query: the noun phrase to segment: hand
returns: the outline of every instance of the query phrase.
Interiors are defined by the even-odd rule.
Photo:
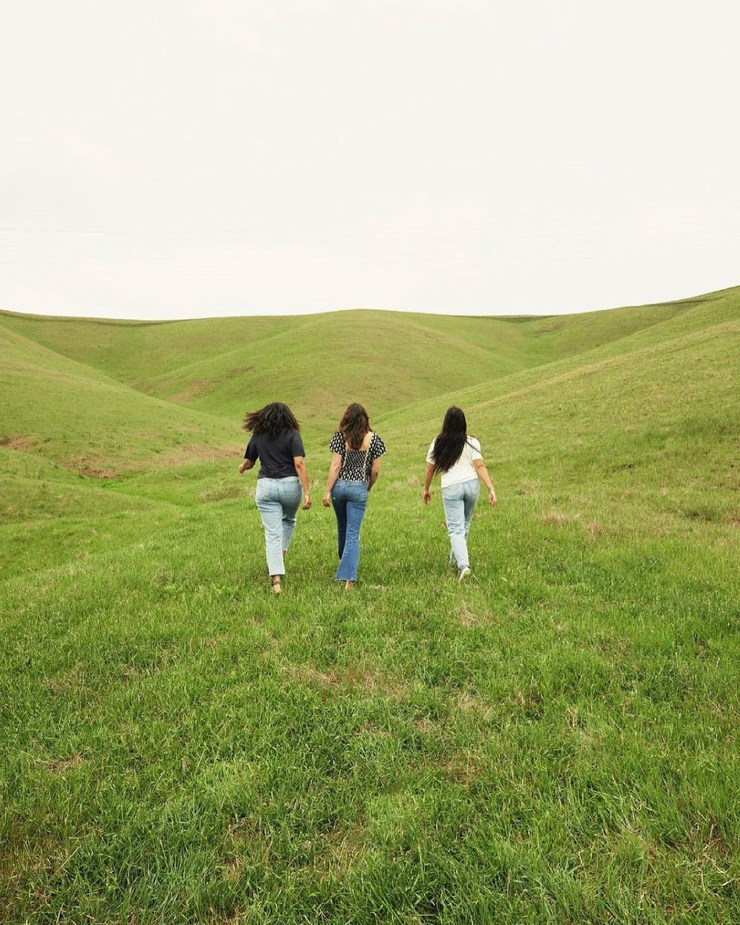
[[[310,492],[306,492],[304,496],[304,500],[303,511],[311,509],[312,504]]]
[[[239,474],[243,474],[246,469],[246,461],[240,464],[239,469]]]
[[[423,493],[423,503],[426,505],[430,504],[431,496],[430,490],[426,489],[425,489]]]
[[[495,491],[491,490],[489,492],[489,503],[491,507],[495,507],[497,504],[497,500],[496,496]]]
[[[331,505],[331,499],[330,492],[326,492],[323,498],[323,503],[324,507],[330,507]]]

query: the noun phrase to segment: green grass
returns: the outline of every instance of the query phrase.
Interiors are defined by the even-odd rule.
[[[740,289],[699,300],[551,319],[456,319],[364,313],[306,319],[240,319],[143,325],[0,317],[3,397],[0,456],[0,919],[4,922],[737,922],[740,918],[739,617]],[[346,397],[365,399],[389,448],[363,529],[361,584],[350,596],[334,585],[334,516],[319,505],[300,515],[282,599],[269,596],[253,475],[237,477],[240,414],[283,384],[306,427],[309,469],[319,500],[328,462],[325,444]],[[420,502],[425,450],[452,398],[461,402],[482,445],[501,501],[495,512],[479,507],[470,539],[475,579],[461,588],[449,570],[438,484],[429,509]],[[344,341],[355,379],[346,394],[331,360]],[[252,332],[260,350],[234,345]]]

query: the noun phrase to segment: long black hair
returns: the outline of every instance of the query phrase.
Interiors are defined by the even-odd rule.
[[[368,414],[364,407],[358,403],[351,403],[346,409],[339,424],[339,430],[343,435],[350,449],[359,450],[366,435],[370,429],[370,423]]]
[[[243,428],[256,434],[264,433],[272,437],[276,436],[283,430],[300,431],[299,423],[287,405],[281,402],[273,402],[254,412],[247,412],[244,419]]]
[[[446,472],[453,467],[460,457],[468,439],[466,418],[464,412],[458,406],[451,406],[446,412],[441,431],[435,440],[433,453],[435,472]]]

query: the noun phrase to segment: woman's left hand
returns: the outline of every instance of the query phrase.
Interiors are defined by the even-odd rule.
[[[310,493],[305,493],[304,498],[304,502],[303,509],[304,511],[310,509],[312,505],[311,497]]]
[[[496,495],[494,491],[490,491],[489,494],[489,503],[491,507],[495,507],[497,504],[497,499]]]

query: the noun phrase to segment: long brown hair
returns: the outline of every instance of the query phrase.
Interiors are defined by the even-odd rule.
[[[283,430],[300,431],[299,423],[288,406],[281,402],[273,402],[254,412],[247,412],[244,419],[243,428],[256,434],[264,433],[272,437],[276,436]]]
[[[339,424],[339,430],[343,435],[350,449],[359,450],[366,435],[370,430],[370,423],[368,414],[364,407],[358,403],[351,403],[347,407]]]
[[[463,411],[458,406],[451,406],[446,413],[440,433],[435,440],[433,453],[435,472],[447,472],[459,459],[468,440],[466,419]]]

